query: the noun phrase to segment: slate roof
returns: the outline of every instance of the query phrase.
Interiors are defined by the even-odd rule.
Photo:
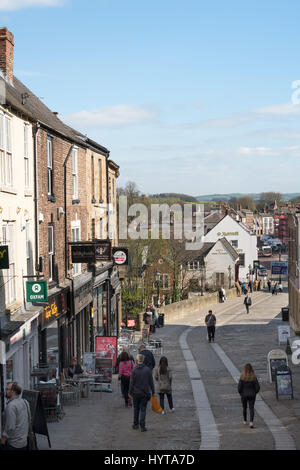
[[[100,150],[106,154],[110,152],[107,149],[80,132],[67,125],[53,112],[28,88],[16,77],[14,75],[13,85],[4,80],[0,76],[0,80],[3,80],[5,84],[6,96],[6,105],[22,114],[30,120],[36,122],[38,121],[41,125],[58,133],[64,137],[81,146],[93,148],[98,151]]]

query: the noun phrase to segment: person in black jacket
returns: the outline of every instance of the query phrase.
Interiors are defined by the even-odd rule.
[[[146,424],[146,411],[148,402],[155,393],[152,372],[149,367],[144,364],[144,355],[138,354],[136,358],[137,364],[135,368],[134,368],[130,377],[130,381],[128,395],[133,401],[134,411],[134,416],[133,429],[141,428],[141,432],[147,431],[145,424]]]
[[[155,360],[153,354],[150,350],[147,350],[144,344],[141,344],[139,348],[139,353],[143,355],[144,357],[144,364],[150,368],[152,372],[155,366]]]
[[[254,427],[253,423],[254,419],[254,407],[256,396],[260,389],[260,385],[259,384],[256,376],[251,364],[247,363],[244,367],[242,371],[238,385],[238,391],[241,397],[242,404],[243,408],[243,412],[244,424],[247,424],[247,404],[249,404],[250,418],[250,422],[249,424],[252,429]]]
[[[78,375],[83,373],[83,370],[78,362],[77,363],[76,357],[73,357],[71,361],[71,363],[68,369],[68,376],[72,378],[73,378],[74,375]]]

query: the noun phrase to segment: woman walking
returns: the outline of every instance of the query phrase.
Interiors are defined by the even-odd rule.
[[[134,361],[130,358],[128,353],[127,351],[123,351],[120,355],[119,370],[119,374],[118,378],[121,382],[121,391],[123,396],[125,400],[125,407],[132,406],[130,398],[129,399],[128,394],[130,379],[131,374],[134,367]]]
[[[158,383],[158,391],[160,399],[160,403],[162,410],[163,408],[162,414],[165,414],[164,407],[164,395],[166,394],[168,401],[169,407],[171,412],[174,412],[175,410],[173,406],[172,389],[172,374],[171,370],[168,366],[168,360],[164,355],[160,360],[159,365],[154,375],[155,379]]]
[[[241,397],[242,404],[243,408],[243,412],[244,424],[247,425],[247,404],[249,404],[250,418],[250,428],[254,427],[253,423],[254,419],[254,407],[256,396],[260,389],[260,385],[259,384],[256,376],[251,364],[247,363],[244,367],[242,371],[238,385],[238,391]]]

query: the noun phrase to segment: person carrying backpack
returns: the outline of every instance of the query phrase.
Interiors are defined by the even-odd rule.
[[[205,324],[207,328],[208,340],[209,344],[211,341],[211,339],[214,343],[215,334],[216,318],[216,317],[212,312],[212,310],[209,310],[208,315],[206,315],[205,320]]]
[[[159,365],[155,372],[154,378],[158,383],[158,392],[160,399],[160,405],[163,410],[161,414],[165,414],[164,407],[164,395],[166,394],[169,406],[171,412],[174,412],[175,410],[173,406],[172,389],[172,373],[168,366],[168,360],[164,355],[160,360]]]
[[[248,314],[249,312],[249,308],[252,304],[252,300],[251,299],[248,295],[247,293],[244,300],[244,302],[246,309],[246,313]]]

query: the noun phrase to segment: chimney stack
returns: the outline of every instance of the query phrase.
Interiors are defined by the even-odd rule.
[[[3,73],[5,78],[12,84],[13,82],[13,68],[14,46],[14,37],[12,33],[8,29],[4,27],[5,28],[0,28],[0,68]]]

